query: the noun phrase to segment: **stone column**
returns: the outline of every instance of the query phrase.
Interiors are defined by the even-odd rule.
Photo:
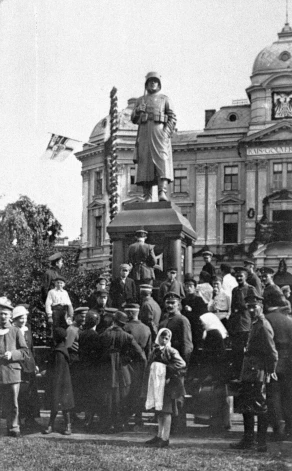
[[[207,228],[207,232],[206,236],[208,245],[215,245],[217,241],[216,238],[216,199],[217,193],[216,189],[218,176],[217,177],[218,169],[218,164],[210,164],[207,169],[208,173],[208,188],[207,211],[207,222],[208,220]]]
[[[170,239],[169,250],[167,267],[169,268],[173,267],[177,267],[178,270],[177,275],[177,280],[181,282],[181,239],[179,238],[177,239]]]
[[[88,227],[89,217],[88,213],[89,195],[89,182],[90,172],[89,170],[81,172],[81,173],[83,181],[82,182],[82,247],[85,248],[89,245],[88,234]]]
[[[185,265],[186,273],[193,273],[193,252],[192,243],[191,241],[187,241],[186,252],[186,260]]]
[[[119,276],[119,268],[121,264],[126,262],[126,260],[124,260],[124,240],[121,238],[113,241],[112,260],[112,272],[113,278],[115,278]]]
[[[245,224],[244,239],[245,243],[250,243],[253,241],[255,234],[256,212],[257,206],[257,200],[256,198],[257,192],[256,163],[253,161],[247,161],[246,164],[246,212],[248,212],[251,208],[255,210],[255,218],[248,218],[246,213],[244,217]]]
[[[196,210],[196,226],[198,229],[198,235],[197,244],[205,244],[206,237],[205,230],[205,206],[206,202],[205,200],[206,178],[206,168],[204,164],[200,164],[196,166],[196,203],[197,201]]]

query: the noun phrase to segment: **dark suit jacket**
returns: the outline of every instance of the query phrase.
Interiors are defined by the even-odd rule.
[[[136,302],[136,288],[135,283],[133,279],[127,277],[125,283],[121,285],[121,279],[120,277],[112,281],[110,289],[110,295],[111,299],[112,307],[120,309],[124,303],[132,302]]]

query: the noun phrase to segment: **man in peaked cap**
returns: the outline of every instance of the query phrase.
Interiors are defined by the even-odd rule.
[[[161,309],[158,303],[153,299],[152,294],[152,289],[153,289],[152,285],[146,284],[140,284],[140,298],[141,306],[140,311],[139,318],[142,322],[144,324],[150,328],[152,340],[154,343],[158,330],[158,328],[161,317]]]
[[[256,290],[261,296],[262,292],[262,286],[260,278],[257,275],[254,271],[255,263],[252,259],[245,259],[243,263],[244,263],[244,267],[248,270],[247,280],[246,280],[249,285],[254,286]]]
[[[254,287],[249,285],[246,280],[248,273],[246,267],[238,266],[234,267],[235,275],[238,286],[232,290],[231,309],[231,314],[228,320],[227,327],[231,339],[232,347],[232,362],[234,379],[238,379],[240,374],[243,360],[244,350],[247,344],[249,334],[251,327],[251,320],[250,313],[245,302],[245,298],[249,295],[258,295],[258,294]]]
[[[49,257],[48,259],[50,263],[50,268],[46,270],[44,277],[42,288],[42,294],[43,302],[45,303],[49,290],[54,288],[54,282],[57,276],[60,275],[60,271],[63,265],[63,257],[62,253],[58,252]]]
[[[145,94],[137,100],[131,119],[134,124],[138,124],[139,126],[134,157],[134,162],[138,164],[136,184],[143,186],[143,192],[145,202],[152,202],[152,186],[158,184],[159,201],[167,201],[167,193],[168,183],[173,180],[173,164],[171,142],[171,135],[175,128],[176,119],[170,99],[166,96],[160,93],[161,87],[161,76],[156,72],[150,72],[146,75],[145,90]]]
[[[211,251],[207,250],[205,250],[202,254],[205,264],[202,269],[202,271],[204,271],[210,274],[211,278],[212,279],[216,274],[216,270],[212,263],[211,262],[213,257],[213,253]]]
[[[276,379],[275,373],[278,356],[273,338],[274,334],[271,325],[265,318],[262,312],[262,305],[263,299],[252,286],[254,291],[249,290],[244,299],[251,318],[251,328],[246,349],[244,356],[241,374],[241,388],[239,397],[237,399],[239,408],[243,414],[244,424],[244,435],[242,439],[239,443],[231,444],[231,448],[236,449],[247,449],[255,447],[254,420],[254,416],[258,415],[257,426],[257,450],[261,452],[267,451],[266,439],[267,425],[267,407],[263,393],[263,387],[265,384],[267,374]]]
[[[183,286],[181,282],[180,282],[176,279],[177,275],[177,271],[178,271],[176,267],[171,267],[167,269],[167,280],[161,283],[159,290],[159,292],[158,299],[161,306],[164,306],[164,300],[165,296],[169,291],[177,293],[180,298],[184,298],[185,294]]]
[[[145,228],[141,228],[136,231],[136,242],[129,246],[129,250],[128,257],[129,263],[132,267],[132,271],[131,276],[135,280],[137,292],[139,289],[139,284],[152,284],[155,277],[154,271],[154,267],[156,263],[156,259],[154,251],[154,246],[150,245],[145,242],[148,234],[149,233],[143,229]]]
[[[131,378],[132,362],[137,362],[143,365],[146,363],[146,355],[130,333],[125,332],[124,328],[128,320],[127,314],[117,310],[114,316],[113,326],[102,333],[99,337],[97,357],[99,359],[98,366],[98,374],[101,390],[101,408],[100,423],[102,428],[101,432],[115,431],[113,432],[121,431],[127,423],[128,417],[128,400],[131,382]]]
[[[264,288],[263,292],[264,302],[264,313],[266,314],[272,309],[278,306],[283,305],[283,301],[285,298],[280,288],[275,284],[273,280],[274,270],[269,267],[261,267],[260,270],[261,278]]]
[[[12,437],[20,437],[19,418],[19,414],[18,397],[20,388],[21,376],[21,367],[20,362],[28,358],[28,349],[24,338],[20,330],[9,322],[13,308],[9,300],[5,297],[1,297],[0,300],[0,400],[5,397],[6,417],[8,435]]]

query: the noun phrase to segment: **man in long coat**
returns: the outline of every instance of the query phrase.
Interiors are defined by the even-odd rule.
[[[1,296],[0,301],[0,399],[5,398],[6,413],[7,429],[8,435],[12,437],[20,437],[19,418],[19,414],[18,397],[20,388],[21,376],[21,367],[20,362],[28,358],[28,351],[26,343],[20,329],[11,325],[9,321],[13,308],[7,298]]]
[[[152,284],[155,277],[154,271],[154,267],[156,263],[156,259],[152,245],[145,243],[147,236],[148,232],[143,229],[136,230],[136,242],[130,245],[129,250],[128,257],[129,263],[132,267],[132,271],[131,276],[135,281],[137,290],[139,289],[139,285],[144,283],[148,284]]]
[[[98,372],[102,405],[100,419],[101,431],[122,431],[128,419],[127,414],[128,412],[127,401],[129,394],[131,382],[131,362],[136,361],[141,362],[143,368],[146,361],[146,357],[144,352],[134,339],[132,335],[122,330],[128,319],[126,313],[116,311],[113,326],[107,329],[104,333],[100,335],[97,355],[98,363]]]
[[[167,96],[160,93],[161,87],[161,76],[156,72],[149,72],[146,77],[145,88],[145,94],[137,100],[136,105],[132,113],[132,122],[139,125],[134,162],[138,164],[136,183],[143,186],[144,200],[149,202],[152,201],[152,186],[158,184],[159,197],[159,201],[167,201],[167,191],[168,183],[173,180],[173,164],[171,142],[171,136],[176,124],[176,119],[171,101]]]

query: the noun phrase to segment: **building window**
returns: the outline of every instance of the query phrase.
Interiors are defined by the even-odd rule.
[[[237,165],[235,166],[225,166],[224,169],[224,191],[238,190],[238,167]]]
[[[130,191],[135,192],[137,188],[135,181],[136,179],[136,171],[135,167],[130,167]]]
[[[174,169],[174,193],[183,193],[187,192],[188,188],[187,187],[187,168],[176,168],[178,169]]]
[[[95,245],[96,247],[100,247],[102,242],[102,216],[97,216],[99,217],[95,217]]]
[[[223,243],[226,244],[234,244],[238,242],[238,213],[224,213],[223,216]]]
[[[287,166],[287,187],[288,189],[292,189],[292,163],[288,163]]]
[[[282,188],[283,184],[283,165],[278,163],[277,164],[273,164],[273,188],[276,190],[278,190]]]
[[[103,188],[102,187],[102,172],[100,171],[96,172],[95,173],[95,195],[101,195],[102,193]]]

